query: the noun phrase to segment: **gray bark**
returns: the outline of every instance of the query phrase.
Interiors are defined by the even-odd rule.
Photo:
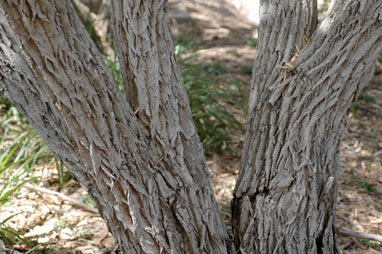
[[[259,38],[259,46],[254,67],[247,130],[241,168],[234,192],[233,209],[235,244],[243,253],[337,253],[334,228],[335,208],[340,156],[340,140],[344,136],[348,112],[357,95],[359,88],[368,78],[382,45],[382,4],[381,0],[367,1],[334,1],[326,17],[311,36],[306,31],[311,25],[310,13],[314,13],[309,5],[313,1],[262,1],[262,13]],[[302,30],[305,31],[307,43],[303,42]]]
[[[175,59],[167,12],[167,0],[116,0],[111,2],[114,37],[125,85],[126,99],[121,93],[96,48],[68,0],[0,0],[0,87],[32,124],[48,145],[95,199],[102,216],[125,253],[228,253],[232,251],[230,241],[213,195],[209,175],[200,143],[193,124],[187,98]],[[382,3],[378,0],[357,0],[335,1],[322,24],[316,30],[316,2],[307,0],[269,1],[263,0],[259,48],[254,68],[245,148],[233,206],[235,242],[240,253],[334,253],[336,249],[333,226],[339,159],[339,144],[345,130],[347,112],[355,98],[359,87],[369,76],[370,70],[380,50],[382,37]]]
[[[138,92],[125,101],[107,69],[99,52],[91,40],[69,1],[21,0],[21,1],[0,1],[1,12],[0,71],[2,81],[1,86],[5,93],[29,120],[49,146],[94,198],[102,216],[125,253],[226,253],[230,246],[228,236],[214,197],[201,145],[194,127],[185,91],[175,62],[172,39],[169,31],[167,13],[167,3],[163,1],[113,1],[113,11],[122,31],[116,30],[116,40],[129,96],[133,90]],[[141,96],[138,100],[134,101],[134,96]]]

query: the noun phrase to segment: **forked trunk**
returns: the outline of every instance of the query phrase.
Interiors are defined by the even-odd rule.
[[[111,0],[113,29],[127,97],[122,95],[98,51],[75,12],[69,0],[0,0],[0,87],[32,124],[48,145],[95,199],[102,216],[125,253],[233,253],[232,246],[213,195],[209,175],[200,143],[193,124],[187,98],[175,59],[165,0]],[[381,46],[382,28],[382,3],[378,0],[357,0],[335,1],[323,23],[316,30],[317,12],[315,0],[263,0],[259,48],[254,68],[245,149],[233,204],[234,233],[238,253],[334,253],[336,249],[333,225],[339,162],[339,144],[345,130],[347,113],[356,96],[359,87],[367,78]]]
[[[49,146],[93,197],[103,218],[125,253],[226,253],[231,245],[214,197],[200,141],[194,127],[182,79],[175,60],[173,43],[169,27],[166,1],[112,1],[115,37],[127,93],[126,101],[110,74],[101,56],[74,10],[69,0],[26,0],[22,1],[0,1],[1,46],[0,53],[2,88],[15,106],[25,115]]]

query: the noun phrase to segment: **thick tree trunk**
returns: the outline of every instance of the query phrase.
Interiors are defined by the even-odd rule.
[[[0,63],[1,87],[12,101],[28,119],[54,152],[95,199],[102,216],[125,253],[227,253],[230,247],[227,231],[220,215],[213,193],[201,145],[194,127],[182,80],[175,62],[173,45],[168,22],[166,1],[136,0],[112,1],[113,6],[115,38],[126,84],[127,100],[122,95],[106,67],[101,56],[75,12],[69,0],[23,0],[19,1],[1,1],[0,25]]]
[[[186,95],[175,60],[167,13],[167,2],[163,0],[116,0],[111,2],[114,36],[125,84],[126,98],[120,92],[98,51],[68,0],[0,0],[0,87],[32,124],[50,147],[94,198],[103,217],[125,253],[228,253],[232,251],[227,232],[214,199],[209,176],[199,140],[193,125]],[[242,253],[334,253],[336,249],[333,226],[339,159],[339,144],[345,130],[347,112],[356,97],[358,88],[366,79],[381,47],[382,33],[382,3],[378,0],[357,0],[335,1],[322,24],[316,29],[316,0],[264,1],[263,0],[259,48],[254,67],[246,141],[241,169],[233,203],[235,243]]]
[[[369,76],[382,45],[382,4],[380,0],[365,1],[361,0],[334,1],[327,16],[311,37],[306,31],[310,27],[309,17],[311,1],[264,1],[262,5],[259,47],[254,67],[246,139],[241,168],[234,195],[233,206],[235,245],[244,253],[336,253],[334,222],[337,185],[339,170],[339,157],[340,141],[344,134],[349,110],[356,97],[359,87]],[[302,29],[305,29],[306,38],[302,37]]]

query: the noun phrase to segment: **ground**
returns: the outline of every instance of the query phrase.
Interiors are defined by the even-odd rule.
[[[364,90],[349,115],[348,130],[341,149],[341,170],[338,194],[336,228],[346,229],[382,235],[382,77],[381,68],[377,67],[373,80]],[[99,215],[76,207],[56,196],[43,194],[23,188],[19,195],[6,207],[1,207],[0,219],[16,213],[18,214],[7,224],[18,230],[28,238],[39,244],[38,250],[31,253],[111,253],[115,247],[115,243]],[[198,61],[207,62],[219,62],[225,66],[227,79],[239,79],[246,83],[246,90],[248,91],[251,76],[249,72],[254,60],[257,27],[241,17],[238,12],[225,5],[214,5],[209,1],[181,1],[176,4],[173,0],[171,8],[173,17],[172,26],[175,35],[191,36],[194,41],[200,42],[197,47]],[[228,220],[230,215],[229,206],[239,167],[239,152],[235,155],[215,155],[206,159],[211,172],[213,187],[224,217]],[[41,187],[60,192],[71,198],[89,203],[89,197],[76,181],[71,180],[61,188],[57,180],[57,171],[53,164],[36,169],[33,176],[40,178]],[[339,243],[344,254],[382,253],[382,243],[339,235]],[[241,111],[235,111],[237,118],[244,124],[246,115]],[[235,151],[240,151],[243,142],[232,143]],[[21,251],[28,248],[24,245],[12,246]],[[243,140],[243,133],[235,133],[239,140]]]

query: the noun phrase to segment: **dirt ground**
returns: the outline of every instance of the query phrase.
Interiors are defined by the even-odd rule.
[[[338,194],[336,228],[346,229],[382,235],[382,74],[377,67],[377,74],[363,92],[363,100],[358,101],[349,116],[348,131],[342,146],[341,173]],[[24,188],[18,197],[8,207],[4,207],[0,213],[0,219],[15,213],[19,213],[8,224],[39,244],[39,250],[32,253],[112,253],[116,245],[99,215],[76,207],[53,195],[47,195]],[[246,45],[246,41],[256,38],[257,27],[241,17],[239,13],[229,6],[212,4],[212,1],[185,1],[179,2],[171,1],[171,8],[173,16],[172,23],[174,34],[192,36],[193,40],[204,41],[200,45],[197,52],[200,61],[211,62],[218,61],[225,64],[229,74],[244,81],[249,89],[250,75],[242,73],[242,66],[252,66],[256,48]],[[216,156],[206,159],[212,176],[213,187],[218,201],[226,217],[229,218],[229,204],[239,168],[239,159],[231,156]],[[88,196],[75,180],[70,180],[61,191],[58,183],[51,179],[57,179],[57,173],[52,165],[37,169],[35,176],[40,178],[42,187],[61,192],[71,198],[85,202],[89,200]],[[382,253],[382,243],[345,236],[338,234],[338,240],[344,254]],[[26,245],[12,246],[21,251],[26,250]],[[237,112],[239,118],[245,123],[245,114]]]

